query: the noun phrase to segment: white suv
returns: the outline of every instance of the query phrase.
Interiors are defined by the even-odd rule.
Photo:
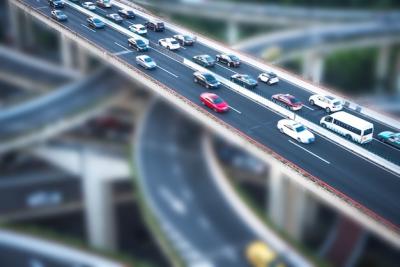
[[[316,95],[312,95],[309,99],[309,103],[312,105],[315,105],[320,107],[324,109],[328,113],[339,111],[343,109],[342,101],[338,99],[331,96]]]
[[[159,40],[158,44],[170,50],[176,50],[180,48],[180,45],[176,39],[172,38],[164,38]]]

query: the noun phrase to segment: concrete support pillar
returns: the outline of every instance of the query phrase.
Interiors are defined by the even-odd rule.
[[[10,36],[11,40],[16,47],[17,48],[21,48],[21,44],[22,44],[21,40],[20,27],[20,20],[18,19],[19,13],[17,7],[10,2],[12,1],[8,0],[8,6],[9,12],[8,17],[9,21],[8,34]]]
[[[227,26],[227,35],[226,37],[229,44],[235,44],[239,39],[239,26],[237,22],[233,20],[229,20]]]
[[[35,44],[34,32],[33,21],[32,17],[27,13],[25,11],[24,16],[24,29],[25,43],[26,43],[28,47],[33,47]]]
[[[378,56],[376,64],[376,91],[374,91],[378,94],[382,94],[384,92],[386,83],[385,83],[388,73],[390,54],[390,46],[388,45],[384,45],[379,48],[378,52]]]
[[[301,241],[305,227],[309,223],[313,222],[315,220],[317,213],[317,209],[316,202],[307,193],[304,188],[284,176],[280,169],[280,165],[273,165],[270,169],[269,177],[267,186],[269,190],[268,209],[268,213],[270,218],[275,225],[296,240]]]
[[[397,54],[396,58],[395,69],[395,83],[394,87],[395,91],[395,94],[400,95],[400,50]]]
[[[83,188],[85,205],[86,223],[90,245],[98,249],[110,251],[116,251],[116,228],[113,201],[111,184],[108,179],[103,179],[104,172],[103,168],[99,168],[98,162],[88,155],[88,150],[82,150],[82,160]]]
[[[89,71],[89,67],[90,59],[88,52],[83,48],[79,46],[78,45],[77,52],[77,66],[79,70],[83,73],[87,73]]]
[[[272,165],[270,169],[268,183],[267,187],[269,188],[268,211],[269,216],[274,224],[279,227],[283,229],[284,219],[285,194],[284,191],[284,178],[280,170],[280,165]]]
[[[72,49],[73,51],[72,45],[72,41],[66,37],[62,34],[60,34],[60,49],[62,65],[67,68],[73,68],[73,56]]]
[[[285,207],[286,212],[285,221],[285,228],[287,232],[290,236],[296,240],[301,241],[307,215],[306,211],[307,209],[307,196],[305,191],[303,187],[301,187],[293,182],[289,180],[287,194],[286,196],[288,200]]]
[[[310,80],[315,83],[319,84],[322,80],[323,78],[325,62],[324,61],[325,59],[322,53],[314,51],[310,51],[306,53],[303,59],[303,77]]]

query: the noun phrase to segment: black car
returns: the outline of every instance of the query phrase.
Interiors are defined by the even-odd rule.
[[[179,42],[181,46],[192,46],[196,42],[196,38],[193,37],[189,35],[180,34],[172,36]]]
[[[221,63],[225,64],[230,67],[238,67],[240,65],[240,61],[238,57],[234,55],[222,54],[216,56],[216,60]]]
[[[160,32],[164,31],[165,27],[163,22],[159,21],[147,21],[145,24],[145,26],[149,29],[153,31]]]
[[[136,50],[141,52],[146,51],[147,51],[149,47],[148,46],[142,39],[134,38],[130,38],[129,40],[128,38],[128,43],[129,47],[130,47]]]
[[[121,24],[123,22],[123,18],[119,15],[115,13],[111,13],[113,14],[107,14],[106,17],[116,23]]]
[[[220,83],[212,74],[208,73],[200,72],[196,72],[192,75],[194,75],[194,82],[199,84],[207,88],[208,89],[212,88],[215,89],[219,87],[220,85]]]
[[[50,7],[55,8],[64,8],[64,2],[61,0],[50,0],[48,1],[50,6]]]
[[[133,19],[135,18],[135,14],[132,10],[124,9],[120,9],[118,12],[119,15],[124,18],[129,19]]]
[[[205,55],[197,55],[193,57],[193,61],[198,64],[204,67],[214,67],[216,62],[214,58],[208,55],[204,54]]]
[[[255,88],[258,84],[256,80],[250,76],[246,74],[235,74],[230,77],[230,79],[231,81],[243,87],[250,89]]]

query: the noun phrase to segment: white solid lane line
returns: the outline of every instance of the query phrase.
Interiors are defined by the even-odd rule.
[[[163,53],[152,47],[148,47],[151,49],[160,54],[169,58],[170,59],[176,61],[174,62],[178,62],[178,63],[183,65],[182,63],[175,59]],[[156,44],[155,44],[155,45],[159,46]]]
[[[310,110],[314,111],[314,109],[304,104],[303,105],[304,107]]]
[[[159,68],[164,71],[173,76],[176,78],[177,78],[180,77],[175,74],[165,69],[158,65],[157,64],[158,68]]]
[[[33,8],[37,10],[42,9],[46,9],[50,7],[48,6],[40,6],[42,7]]]
[[[229,105],[230,108],[236,112],[240,114],[241,114],[241,112],[233,107]]]
[[[125,50],[126,51],[130,51],[128,52],[132,51],[130,50],[124,46],[118,43],[119,42],[114,42],[114,44],[115,44]]]
[[[87,26],[83,24],[80,25],[82,26],[89,30],[93,32],[97,32],[96,31]]]
[[[319,156],[303,147],[296,143],[291,140],[288,140],[290,143],[298,147],[312,155],[324,162],[328,164],[330,164],[330,162]]]
[[[216,65],[229,71],[235,74],[237,73],[235,71],[231,69],[226,67],[219,63],[216,63]]]
[[[118,52],[114,53],[113,54],[113,55],[118,56],[127,54],[134,53],[134,51],[130,51],[125,50],[123,51]]]

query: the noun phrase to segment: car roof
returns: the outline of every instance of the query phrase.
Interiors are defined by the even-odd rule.
[[[286,124],[288,124],[294,127],[297,127],[302,126],[304,125],[299,122],[289,119],[283,119],[282,121]]]

